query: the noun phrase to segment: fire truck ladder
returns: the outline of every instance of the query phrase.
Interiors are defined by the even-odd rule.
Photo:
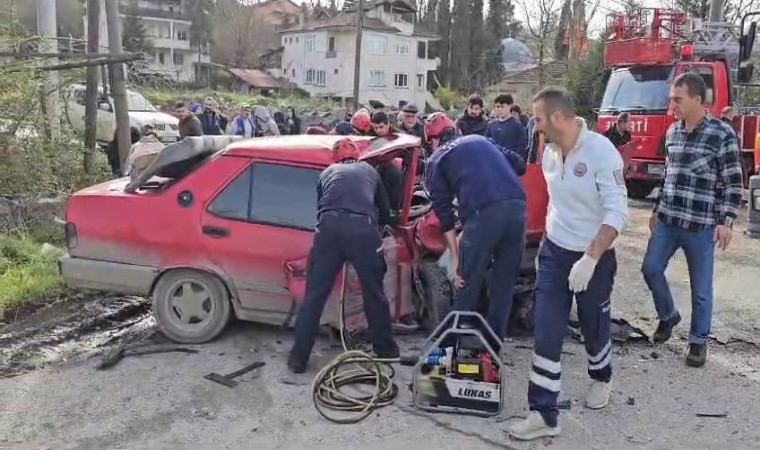
[[[693,44],[694,54],[700,57],[711,56],[718,58],[726,58],[733,68],[737,64],[740,50],[739,38],[740,34],[739,26],[730,23],[720,22],[711,22],[693,18],[686,23],[686,39]]]

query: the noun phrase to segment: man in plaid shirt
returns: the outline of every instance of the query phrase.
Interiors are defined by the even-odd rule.
[[[671,125],[666,136],[667,158],[665,176],[649,224],[651,234],[642,267],[643,276],[652,293],[659,320],[654,339],[655,343],[667,341],[681,318],[675,306],[665,273],[668,263],[678,248],[682,249],[686,257],[691,283],[692,313],[687,364],[694,367],[703,367],[706,357],[706,343],[711,327],[713,299],[713,268],[715,247],[725,250],[731,241],[733,224],[742,199],[742,171],[736,134],[730,127],[719,119],[707,114],[703,105],[707,91],[705,81],[697,73],[687,72],[678,76],[672,84],[670,94],[678,121]]]

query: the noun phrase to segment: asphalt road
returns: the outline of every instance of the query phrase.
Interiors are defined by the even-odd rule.
[[[284,363],[291,338],[285,332],[237,323],[218,341],[198,347],[198,355],[170,354],[127,358],[109,371],[94,371],[95,360],[62,364],[0,381],[0,440],[56,444],[53,448],[208,449],[384,449],[416,446],[421,449],[467,449],[530,448],[575,449],[642,448],[647,449],[754,448],[760,440],[760,350],[751,340],[760,340],[760,241],[751,241],[739,234],[745,225],[740,221],[730,250],[718,256],[716,271],[715,340],[710,342],[708,364],[702,369],[687,368],[683,362],[688,319],[676,330],[678,335],[669,345],[657,348],[636,342],[617,346],[613,361],[615,372],[612,403],[603,411],[588,411],[581,406],[587,382],[585,355],[580,344],[568,341],[563,362],[563,398],[571,399],[572,407],[561,415],[562,435],[552,440],[524,443],[510,441],[504,432],[508,418],[526,414],[527,379],[531,352],[529,339],[510,342],[512,366],[509,370],[508,403],[501,419],[423,414],[410,408],[411,396],[405,387],[411,374],[402,368],[396,377],[402,391],[396,402],[357,425],[334,425],[321,418],[312,407],[310,382],[316,371],[297,377],[288,376]],[[619,243],[619,270],[613,298],[613,316],[627,319],[651,332],[655,325],[652,302],[639,272],[648,233],[646,226],[647,208],[634,205],[632,221]],[[680,252],[667,271],[683,317],[689,316],[689,287],[684,258]],[[258,359],[268,363],[257,373],[242,377],[245,381],[231,390],[201,378],[207,372],[227,373]],[[326,340],[319,344],[314,366],[326,363],[335,353]],[[401,345],[408,350],[419,344],[420,338],[402,337]],[[719,418],[697,417],[702,413],[727,415]]]

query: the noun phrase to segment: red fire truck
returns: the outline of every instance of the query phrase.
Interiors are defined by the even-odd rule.
[[[681,73],[691,71],[700,74],[707,84],[707,94],[704,103],[711,114],[719,117],[723,108],[732,104],[736,113],[733,124],[738,135],[747,173],[744,180],[755,168],[754,154],[756,137],[760,132],[760,122],[758,116],[736,106],[740,84],[748,84],[752,73],[752,64],[747,61],[751,52],[757,23],[751,22],[748,34],[743,34],[744,18],[741,25],[703,21],[674,10],[651,8],[644,8],[632,14],[616,14],[609,17],[608,28],[611,32],[604,50],[604,65],[612,69],[598,113],[598,131],[604,131],[615,123],[619,114],[627,111],[631,116],[631,142],[620,149],[626,163],[625,177],[631,194],[635,196],[646,196],[664,175],[665,150],[664,143],[666,130],[676,120],[669,97],[669,88],[674,78]]]

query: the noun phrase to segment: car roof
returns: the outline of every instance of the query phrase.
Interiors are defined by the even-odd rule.
[[[312,163],[323,165],[328,165],[334,162],[333,146],[339,141],[348,138],[355,142],[370,141],[362,157],[364,159],[376,157],[399,148],[416,147],[420,145],[420,139],[410,135],[400,134],[390,136],[386,138],[376,138],[360,136],[325,135],[300,135],[278,136],[241,140],[231,144],[224,150],[224,155],[254,158],[275,159],[307,164]]]

